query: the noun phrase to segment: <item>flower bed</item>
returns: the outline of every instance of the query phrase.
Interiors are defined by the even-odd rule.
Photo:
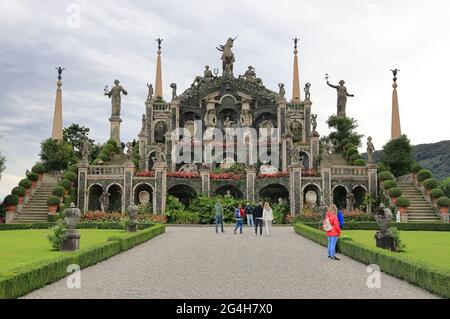
[[[139,171],[135,173],[135,176],[138,177],[154,177],[155,175],[154,171]]]
[[[199,173],[195,173],[179,172],[168,172],[167,175],[167,177],[185,178],[200,178],[200,174]]]
[[[302,170],[302,177],[316,177],[320,175],[317,170],[313,169],[305,169],[307,170]]]
[[[277,172],[275,173],[270,173],[258,174],[257,178],[274,178],[289,177],[289,172]]]
[[[210,176],[211,179],[216,180],[228,179],[239,180],[244,178],[244,176],[232,173],[211,173]]]
[[[81,222],[96,223],[103,223],[120,222],[123,220],[128,218],[127,214],[118,213],[118,212],[107,213],[107,212],[96,211],[94,212],[88,212],[82,215]],[[166,223],[168,218],[164,215],[143,214],[138,214],[136,218],[138,222]]]

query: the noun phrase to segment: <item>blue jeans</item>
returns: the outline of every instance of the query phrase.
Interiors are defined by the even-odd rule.
[[[221,231],[223,234],[224,230],[223,220],[222,216],[216,216],[215,219],[215,223],[216,233],[218,233],[218,225],[221,224]]]
[[[254,221],[253,216],[254,215],[250,214],[245,215],[247,216],[247,220],[248,226],[252,227],[253,225],[254,227]]]
[[[333,257],[335,256],[336,247],[337,239],[338,241],[338,236],[327,236],[328,240],[328,256]]]
[[[234,232],[235,230],[235,233],[238,228],[240,229],[240,233],[242,233],[243,227],[243,219],[241,218],[236,218],[236,226]]]

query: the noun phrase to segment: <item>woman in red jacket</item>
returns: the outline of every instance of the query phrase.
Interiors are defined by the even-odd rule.
[[[333,205],[330,205],[329,209],[326,215],[326,219],[328,219],[331,225],[332,229],[326,232],[326,233],[328,240],[328,258],[332,259],[333,260],[341,260],[335,256],[336,244],[338,239],[340,235],[340,226],[339,221],[337,217],[337,209],[336,205],[332,204]]]

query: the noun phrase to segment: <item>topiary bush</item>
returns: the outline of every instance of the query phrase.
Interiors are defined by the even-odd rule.
[[[358,159],[362,159],[362,157],[359,153],[355,153],[357,154],[354,154],[350,156],[350,160],[352,163],[356,160]]]
[[[71,171],[66,171],[63,176],[64,178],[65,179],[66,179],[72,182],[72,183],[76,182],[78,177],[77,174]]]
[[[398,197],[397,200],[396,205],[399,207],[406,207],[410,206],[410,202],[407,198],[403,197]]]
[[[72,186],[72,185],[71,181],[67,180],[68,179],[64,179],[58,183],[58,185],[63,187],[67,190],[70,190]]]
[[[17,205],[19,201],[18,196],[14,195],[8,195],[4,198],[3,205],[6,207],[10,206],[14,206]]]
[[[445,195],[443,191],[439,188],[435,188],[430,191],[430,197],[432,198],[436,198],[434,199],[438,198],[446,196]]]
[[[97,156],[97,160],[101,160],[101,161],[105,162],[109,161],[109,156],[103,153],[100,153],[98,157]]]
[[[355,160],[354,160],[352,164],[354,165],[352,166],[365,166],[366,164],[366,163],[364,159],[357,159]]]
[[[31,172],[30,171],[27,175],[27,178],[31,181],[33,182],[38,181],[39,177],[38,174]]]
[[[32,168],[32,172],[37,174],[41,174],[45,173],[45,166],[43,164],[39,163],[35,165]]]
[[[394,177],[390,171],[383,171],[378,174],[378,179],[381,181],[392,180]]]
[[[59,206],[60,204],[60,198],[59,198],[55,196],[50,196],[47,200],[47,205],[52,206],[56,206],[54,205]]]
[[[386,190],[390,190],[389,189],[397,187],[397,183],[393,180],[387,180],[385,181],[384,181],[383,185]]]
[[[54,187],[52,191],[52,195],[57,196],[59,198],[63,197],[65,194],[65,188],[61,186],[58,186]]]
[[[389,189],[388,193],[390,197],[401,197],[402,195],[402,190],[400,188],[396,187],[393,187]]]
[[[420,182],[422,182],[428,179],[432,178],[432,172],[430,170],[426,169],[421,169],[417,174],[417,180]]]
[[[356,146],[352,143],[348,143],[344,145],[343,150],[346,151],[351,148],[356,148]]]
[[[417,173],[423,169],[419,164],[416,163],[412,165],[410,170],[412,174],[413,173]]]
[[[27,177],[26,179],[22,179],[19,183],[19,186],[24,187],[22,188],[28,189],[32,186],[32,182]]]
[[[450,199],[447,197],[440,197],[437,201],[437,205],[441,207],[446,207],[450,206]]]
[[[423,181],[423,185],[427,190],[431,190],[437,188],[438,186],[438,182],[434,178],[430,178]]]
[[[19,197],[22,197],[26,195],[26,191],[24,187],[20,186],[19,186],[12,188],[11,194]]]
[[[354,154],[358,154],[359,153],[357,149],[355,148],[357,147],[352,147],[348,149],[347,148],[346,153],[347,157],[349,157]]]

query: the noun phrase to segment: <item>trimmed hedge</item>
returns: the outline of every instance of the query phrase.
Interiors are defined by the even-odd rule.
[[[11,194],[16,196],[21,197],[25,196],[26,192],[25,188],[24,188],[21,186],[17,186],[12,189]],[[440,195],[443,196],[445,195]]]
[[[136,233],[131,233],[126,235],[122,238],[104,243],[95,245],[72,254],[34,263],[0,274],[0,299],[7,299],[16,298],[67,276],[67,267],[72,264],[78,264],[82,269],[109,258],[135,246],[151,239],[160,234],[165,233],[165,225],[157,225]]]
[[[48,223],[18,224],[0,224],[0,231],[7,230],[13,230],[36,229],[49,229],[56,224],[53,222],[46,222]],[[83,223],[80,223],[77,225],[77,229],[123,229],[123,225],[120,223],[94,223],[87,222]],[[151,223],[139,223],[137,227],[141,230],[149,228],[155,225]]]
[[[77,174],[71,171],[66,171],[63,176],[64,178],[65,179],[66,179],[72,182],[72,183],[76,182],[78,178]]]
[[[383,187],[387,190],[392,189],[390,188],[395,188],[397,187],[397,183],[393,180],[385,180],[383,183]]]
[[[443,223],[439,222],[431,223],[418,223],[411,222],[407,223],[391,223],[391,227],[395,227],[399,230],[404,231],[450,231],[450,223]],[[343,230],[377,230],[380,228],[376,222],[354,222],[350,221],[348,222],[344,222]],[[314,222],[304,222],[302,223],[311,227],[319,229],[320,226],[322,226],[322,223]]]
[[[413,173],[417,173],[423,169],[420,165],[416,163],[417,164],[412,165],[410,171]]]
[[[394,177],[390,171],[383,171],[378,174],[378,178],[380,181],[393,180]]]
[[[374,264],[379,265],[382,271],[423,288],[431,292],[446,298],[450,298],[450,274],[434,267],[397,255],[389,251],[379,248],[366,246],[350,239],[342,239],[338,241],[339,250],[341,253],[366,264]],[[294,225],[294,229],[296,233],[320,244],[327,247],[327,239],[324,232],[299,223]]]
[[[397,200],[396,205],[399,207],[409,207],[410,205],[410,201],[405,197],[398,197]]]
[[[437,205],[441,207],[446,207],[450,206],[450,200],[449,198],[444,196],[445,197],[440,197],[437,201]]]
[[[430,197],[432,198],[436,198],[436,199],[441,197],[445,196],[445,195],[442,189],[439,188],[435,188],[430,191]]]
[[[58,205],[58,207],[61,203],[60,198],[56,196],[52,196],[54,195],[50,196],[47,200],[47,205]]]
[[[396,187],[393,187],[389,189],[388,193],[390,197],[398,197],[402,196],[402,190],[400,188]]]
[[[26,189],[27,189],[31,188],[32,184],[31,180],[30,180],[27,178],[25,178],[20,181],[18,185]]]
[[[420,182],[422,182],[430,178],[432,178],[432,172],[430,170],[426,169],[421,169],[417,174],[417,180]]]
[[[70,190],[72,186],[72,182],[70,180],[64,179],[58,183],[58,186],[62,186],[63,187],[67,190]]]
[[[8,206],[13,206],[18,205],[19,200],[17,195],[8,195],[4,198],[3,205],[7,207]]]
[[[365,166],[366,164],[365,160],[363,159],[357,159],[353,161],[353,166]]]
[[[438,187],[438,182],[437,180],[433,178],[428,178],[430,179],[426,179],[423,183],[423,185],[427,190],[431,190],[434,189]]]
[[[34,165],[31,170],[32,172],[37,174],[41,174],[45,173],[45,166],[43,164],[39,163],[35,165]]]
[[[61,186],[57,186],[55,187],[54,187],[52,191],[52,195],[59,197],[63,197],[65,194],[65,188]]]
[[[33,181],[35,182],[38,181],[39,177],[38,174],[37,174],[33,172],[29,172],[27,175],[27,177],[30,181],[34,182]]]

